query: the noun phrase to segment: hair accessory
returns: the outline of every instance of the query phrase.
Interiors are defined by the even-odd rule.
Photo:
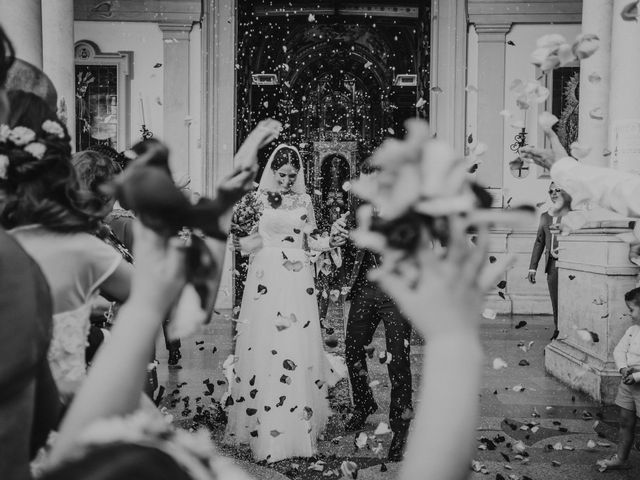
[[[0,142],[5,144],[9,143],[21,148],[37,160],[41,160],[44,156],[47,150],[47,145],[39,141],[35,132],[27,127],[21,126],[17,126],[12,129],[5,123],[0,126]],[[62,141],[65,137],[65,130],[59,122],[51,120],[45,120],[41,127],[45,134],[56,137]],[[3,155],[7,159],[2,161],[5,167],[0,167],[0,178],[7,179],[7,171],[9,163],[9,156]]]
[[[178,464],[195,480],[213,480],[219,478],[231,478],[235,480],[247,480],[246,475],[240,475],[242,472],[232,467],[224,457],[219,456],[208,432],[204,429],[192,433],[187,431],[175,428],[172,424],[173,416],[154,410],[140,410],[128,416],[111,418],[99,420],[89,426],[77,439],[79,456],[94,448],[110,444],[124,443],[138,445],[157,449],[168,455]]]

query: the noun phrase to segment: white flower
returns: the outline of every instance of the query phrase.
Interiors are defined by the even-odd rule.
[[[539,125],[544,129],[549,129],[559,121],[557,117],[554,115],[550,113],[545,111],[540,114],[538,120]]]
[[[33,142],[36,138],[35,132],[28,128],[19,126],[12,129],[8,134],[8,138],[14,145],[19,146],[23,146]]]
[[[565,37],[559,34],[549,34],[543,36],[538,39],[536,43],[538,48],[557,48],[561,45],[567,43]]]
[[[0,179],[6,179],[7,177],[7,171],[9,164],[9,158],[5,155],[0,155]]]
[[[46,120],[42,125],[42,130],[47,133],[54,135],[61,139],[64,138],[64,130],[62,126],[58,122],[50,120]]]
[[[41,160],[46,152],[46,146],[39,142],[34,142],[25,146],[23,150],[30,154],[39,160]]]
[[[9,137],[10,132],[11,130],[8,125],[4,124],[3,124],[1,125],[0,126],[0,143],[5,143]]]
[[[589,57],[595,53],[599,47],[600,40],[598,36],[594,34],[582,34],[578,35],[574,44],[573,43],[572,51],[575,56],[581,60]]]

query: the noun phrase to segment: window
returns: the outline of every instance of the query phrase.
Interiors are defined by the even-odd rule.
[[[124,150],[129,144],[130,86],[132,58],[132,52],[102,53],[94,43],[89,41],[76,42],[75,51],[76,99],[76,150],[80,151],[99,144],[110,146],[119,151]]]

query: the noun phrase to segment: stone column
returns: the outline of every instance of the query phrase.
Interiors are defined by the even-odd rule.
[[[74,48],[74,0],[45,0],[42,5],[43,70],[53,82],[58,95],[58,110],[68,129],[72,139],[72,145],[75,145],[75,71]]]
[[[12,42],[15,48],[17,57],[32,64],[41,69],[43,65],[43,56],[42,17],[41,0],[21,0],[17,2],[14,0],[0,0],[0,23]]]
[[[608,152],[609,99],[610,83],[611,36],[613,4],[613,0],[583,0],[582,32],[596,34],[600,39],[600,46],[593,56],[581,61],[580,80],[579,133],[579,144],[591,147],[590,154],[580,160],[583,163],[596,166],[608,166],[609,161]],[[598,118],[597,112],[602,112],[603,119]]]
[[[235,124],[236,118],[236,80],[235,75],[236,1],[209,0],[205,14],[206,28],[203,29],[203,49],[204,53],[203,68],[205,79],[206,120],[203,124],[207,130],[204,134],[206,140],[204,168],[204,181],[206,194],[211,194],[220,178],[232,171],[236,136]]]
[[[164,48],[163,64],[164,68],[163,109],[164,131],[162,141],[166,143],[172,153],[170,157],[172,171],[178,176],[189,174],[189,65],[189,34],[192,28],[192,24],[158,24],[163,34]]]
[[[611,95],[609,101],[609,142],[611,153],[611,166],[618,169],[640,173],[640,87],[640,29],[637,21],[624,21],[619,13],[629,2],[625,0],[614,0],[613,7],[611,37]]]
[[[483,157],[483,165],[478,171],[478,180],[484,186],[497,189],[502,189],[503,185],[504,162],[503,155],[505,143],[504,138],[504,128],[502,128],[502,117],[498,114],[504,109],[505,101],[505,69],[506,35],[512,27],[510,23],[503,24],[477,24],[475,28],[478,36],[478,96],[477,133],[478,141],[485,143],[488,147],[488,154]]]
[[[448,142],[461,157],[464,153],[465,141],[465,97],[466,75],[467,23],[466,0],[438,0],[433,2],[431,39],[432,43],[431,83],[430,102],[430,124],[437,137]]]
[[[202,124],[205,130],[202,135],[204,139],[203,183],[207,195],[213,195],[216,185],[222,177],[232,171],[236,136],[236,83],[235,72],[236,22],[236,0],[209,0],[204,3],[203,38],[203,92],[204,116]],[[226,256],[220,290],[217,301],[217,308],[231,308],[233,303],[232,283],[233,255],[229,253]]]

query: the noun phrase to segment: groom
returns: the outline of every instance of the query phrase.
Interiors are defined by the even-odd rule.
[[[349,293],[348,298],[351,302],[346,329],[346,362],[348,367],[353,397],[354,407],[353,413],[345,425],[346,431],[358,431],[364,428],[367,417],[378,410],[368,376],[366,348],[372,341],[377,327],[382,320],[385,328],[388,373],[391,381],[391,401],[389,417],[393,437],[388,454],[388,461],[400,461],[403,456],[412,414],[412,380],[410,368],[410,340],[411,326],[402,316],[393,301],[374,283],[368,280],[368,272],[381,264],[379,256],[370,251],[354,248],[354,257],[349,284]],[[341,233],[347,232],[343,222],[340,226]]]

